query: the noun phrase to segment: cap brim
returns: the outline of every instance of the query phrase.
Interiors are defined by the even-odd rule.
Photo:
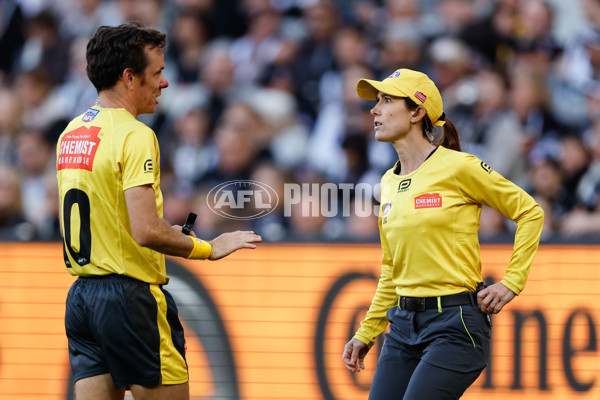
[[[409,97],[407,94],[401,91],[397,88],[390,84],[386,84],[384,80],[383,82],[367,79],[360,79],[357,84],[357,92],[360,97],[366,100],[377,100],[377,93],[382,92],[393,96],[404,97]]]
[[[372,80],[364,79],[360,79],[357,84],[356,88],[358,95],[362,98],[366,100],[377,100],[377,93],[380,91],[373,86],[380,82]]]
[[[356,90],[360,97],[366,100],[377,100],[377,94],[380,92],[399,97],[405,97],[412,98],[412,97],[395,86],[390,83],[387,79],[383,81],[379,81],[367,79],[360,79],[357,84]],[[444,120],[437,120],[433,125],[442,126],[446,123]]]

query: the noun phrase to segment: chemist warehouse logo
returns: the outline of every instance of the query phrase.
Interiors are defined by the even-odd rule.
[[[92,171],[95,156],[100,140],[98,134],[101,128],[93,126],[90,127],[82,126],[63,135],[60,142],[59,153],[57,161],[57,170],[68,169],[82,169]]]
[[[415,197],[415,209],[432,208],[438,208],[442,207],[442,198],[439,193],[428,193]]]

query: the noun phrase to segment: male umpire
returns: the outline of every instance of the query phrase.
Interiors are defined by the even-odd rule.
[[[154,113],[161,91],[169,85],[163,74],[166,39],[164,34],[135,22],[114,27],[101,26],[87,44],[87,74],[99,93],[97,103],[70,122],[57,143],[57,174],[61,207],[61,230],[63,234],[65,263],[70,274],[79,276],[70,289],[67,300],[65,322],[77,399],[123,399],[127,387],[136,399],[189,399],[189,389],[184,336],[173,298],[162,286],[168,283],[164,254],[189,258],[217,260],[241,248],[255,248],[261,237],[249,231],[226,233],[209,242],[197,239],[194,233],[184,234],[180,225],[171,226],[163,218],[163,199],[160,188],[159,149],[154,132],[135,118],[142,113]]]

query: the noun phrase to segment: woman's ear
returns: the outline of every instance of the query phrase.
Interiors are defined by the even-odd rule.
[[[411,112],[412,117],[411,118],[411,122],[416,123],[422,120],[426,115],[426,111],[424,107],[418,107],[416,110],[412,111]]]

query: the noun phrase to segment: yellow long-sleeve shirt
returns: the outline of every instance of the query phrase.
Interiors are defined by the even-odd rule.
[[[379,222],[382,249],[383,253],[381,277],[370,308],[355,337],[371,346],[388,324],[386,312],[396,304],[398,296],[430,297],[441,296],[475,290],[478,283],[482,281],[479,239],[478,234],[482,205],[488,205],[517,223],[513,253],[505,275],[501,282],[516,294],[520,293],[525,286],[530,266],[537,250],[543,225],[543,211],[530,195],[492,169],[475,156],[447,149],[440,146],[419,168],[410,174],[401,176],[395,174],[391,168],[381,179],[381,206]]]

